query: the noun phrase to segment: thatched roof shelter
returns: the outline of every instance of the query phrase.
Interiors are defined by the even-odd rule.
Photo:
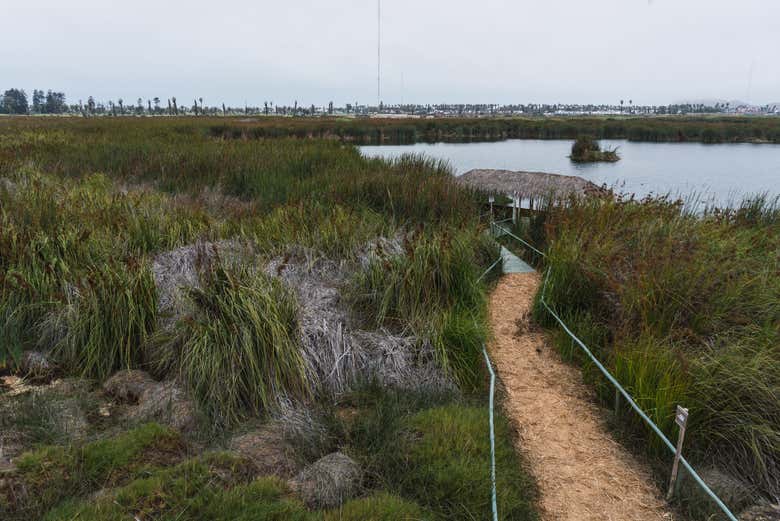
[[[557,196],[567,196],[573,193],[577,195],[588,196],[604,196],[610,193],[608,189],[601,187],[580,177],[538,172],[515,171],[486,169],[476,169],[468,172],[459,177],[458,181],[468,186],[488,192],[507,195],[520,194],[521,197],[539,199],[553,194]]]

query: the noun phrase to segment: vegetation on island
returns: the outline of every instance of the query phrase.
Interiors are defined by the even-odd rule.
[[[616,162],[621,159],[617,153],[617,148],[602,150],[598,141],[589,136],[583,136],[577,138],[573,144],[571,150],[570,159],[574,162],[580,163],[601,162]]]
[[[495,273],[479,278],[498,256],[498,247],[485,234],[488,223],[479,213],[479,195],[456,185],[447,166],[418,156],[389,161],[363,158],[355,148],[332,140],[225,140],[211,133],[212,120],[41,119],[0,121],[0,447],[0,518],[5,519],[400,519],[475,519],[490,513],[490,451],[485,369],[480,350],[487,337],[485,293]],[[535,489],[507,422],[497,410],[496,439],[500,519],[535,520]],[[361,472],[328,467],[352,485],[348,495],[312,500],[304,480],[333,459],[348,462]]]

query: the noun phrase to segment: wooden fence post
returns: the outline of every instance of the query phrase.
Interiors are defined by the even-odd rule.
[[[669,500],[673,497],[679,469],[679,463],[682,453],[682,449],[684,441],[688,417],[688,409],[678,405],[676,410],[675,423],[679,426],[678,440],[669,486],[667,494],[667,500]]]

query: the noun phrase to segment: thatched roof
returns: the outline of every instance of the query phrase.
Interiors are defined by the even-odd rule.
[[[525,197],[544,197],[553,193],[560,196],[574,194],[588,196],[602,196],[608,194],[608,190],[580,177],[538,172],[512,171],[507,170],[475,169],[464,174],[458,178],[459,182],[480,190],[500,194],[508,195],[518,193]]]

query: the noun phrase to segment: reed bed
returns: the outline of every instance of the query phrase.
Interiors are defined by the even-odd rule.
[[[272,139],[225,139],[208,130],[213,119],[127,119],[123,120],[5,119],[0,124],[0,373],[18,371],[27,350],[43,351],[56,366],[56,376],[80,376],[96,406],[89,406],[88,435],[106,438],[93,444],[42,431],[52,408],[5,416],[1,424],[58,445],[24,455],[10,485],[23,485],[33,493],[21,504],[0,485],[0,518],[117,519],[129,516],[203,518],[393,519],[412,516],[428,519],[473,518],[489,510],[487,413],[483,394],[471,397],[485,382],[480,348],[486,336],[484,284],[478,277],[499,255],[479,217],[479,194],[456,184],[446,164],[411,155],[394,161],[364,159],[355,148],[335,140],[301,140],[284,131]],[[253,476],[257,469],[248,460],[212,451],[194,459],[184,454],[191,436],[213,448],[220,440],[265,421],[282,421],[296,463],[308,464],[337,449],[359,460],[371,473],[359,497],[330,512],[307,509],[280,478]],[[113,437],[125,427],[122,404],[105,418],[97,407],[105,397],[95,384],[122,368],[145,369],[194,400],[193,421],[181,436],[151,424]],[[311,332],[332,327],[336,337],[347,331],[379,353],[373,369],[337,391],[323,392],[308,372],[309,354],[329,362],[326,341]],[[533,483],[513,449],[507,425],[497,411],[501,506],[506,519],[535,519]],[[376,393],[382,396],[417,396],[414,407],[388,409],[357,397],[376,375],[396,375],[399,360],[409,374],[427,374],[449,392],[440,398],[422,378],[410,378],[406,388],[389,378]],[[441,468],[427,472],[442,427],[449,443]],[[342,353],[324,375],[336,379]],[[408,455],[416,464],[405,469],[396,464]],[[422,489],[438,491],[435,501],[418,492]]]
[[[282,118],[259,118],[253,121],[232,120],[215,122],[208,128],[211,136],[229,139],[264,139],[292,136],[299,138],[325,138],[361,144],[410,144],[420,142],[464,142],[497,141],[508,139],[576,139],[584,134],[600,139],[624,139],[643,142],[691,142],[714,143],[737,142],[780,142],[780,121],[772,117],[725,117],[719,116],[697,117],[672,116],[666,117],[625,117],[542,117],[395,119],[321,119],[313,120]]]
[[[538,244],[547,246],[550,278],[546,297],[582,339],[596,351],[649,415],[670,437],[674,437],[674,408],[679,404],[690,408],[691,418],[685,447],[700,466],[716,466],[738,477],[756,491],[772,498],[780,494],[780,429],[780,276],[780,208],[777,201],[760,195],[730,209],[710,209],[694,214],[680,201],[663,198],[643,200],[572,200],[567,206],[549,207]],[[612,403],[613,391],[562,334],[558,343],[564,355],[584,364],[586,377],[594,384],[605,403]],[[660,455],[664,449],[635,416],[623,415],[638,432],[645,432],[652,448]],[[537,306],[536,318],[552,327],[550,316]]]
[[[294,304],[275,306],[265,296],[287,303],[283,292],[257,275],[227,271],[211,274],[189,294],[193,310],[171,338],[160,340],[156,285],[148,270],[155,256],[201,241],[233,240],[248,245],[258,254],[253,262],[261,264],[294,248],[304,247],[332,259],[355,263],[361,247],[376,238],[419,229],[427,232],[407,235],[412,276],[431,278],[424,270],[447,268],[433,312],[426,312],[424,300],[435,294],[411,294],[411,280],[387,292],[401,294],[403,313],[394,326],[414,329],[420,338],[435,343],[442,366],[456,365],[475,382],[481,362],[474,353],[485,327],[466,327],[458,322],[481,320],[482,290],[475,280],[490,262],[479,219],[477,194],[454,183],[447,164],[411,155],[394,161],[366,160],[352,147],[331,141],[272,140],[219,140],[208,137],[205,124],[134,119],[121,126],[107,120],[85,122],[68,120],[14,121],[14,133],[5,123],[0,131],[0,313],[1,363],[13,368],[25,349],[52,349],[63,371],[104,379],[115,369],[157,365],[151,344],[163,342],[162,353],[187,352],[192,358],[162,361],[168,370],[179,369],[217,423],[235,423],[243,410],[254,413],[268,408],[274,395],[305,396],[296,346],[288,332],[294,325]],[[453,331],[480,331],[469,340],[468,357]],[[269,366],[263,362],[274,357],[268,346],[278,344],[282,357]],[[233,358],[247,356],[258,363],[240,369]],[[392,259],[401,275],[406,261]],[[209,345],[233,346],[219,353]],[[246,334],[234,340],[237,329]]]

